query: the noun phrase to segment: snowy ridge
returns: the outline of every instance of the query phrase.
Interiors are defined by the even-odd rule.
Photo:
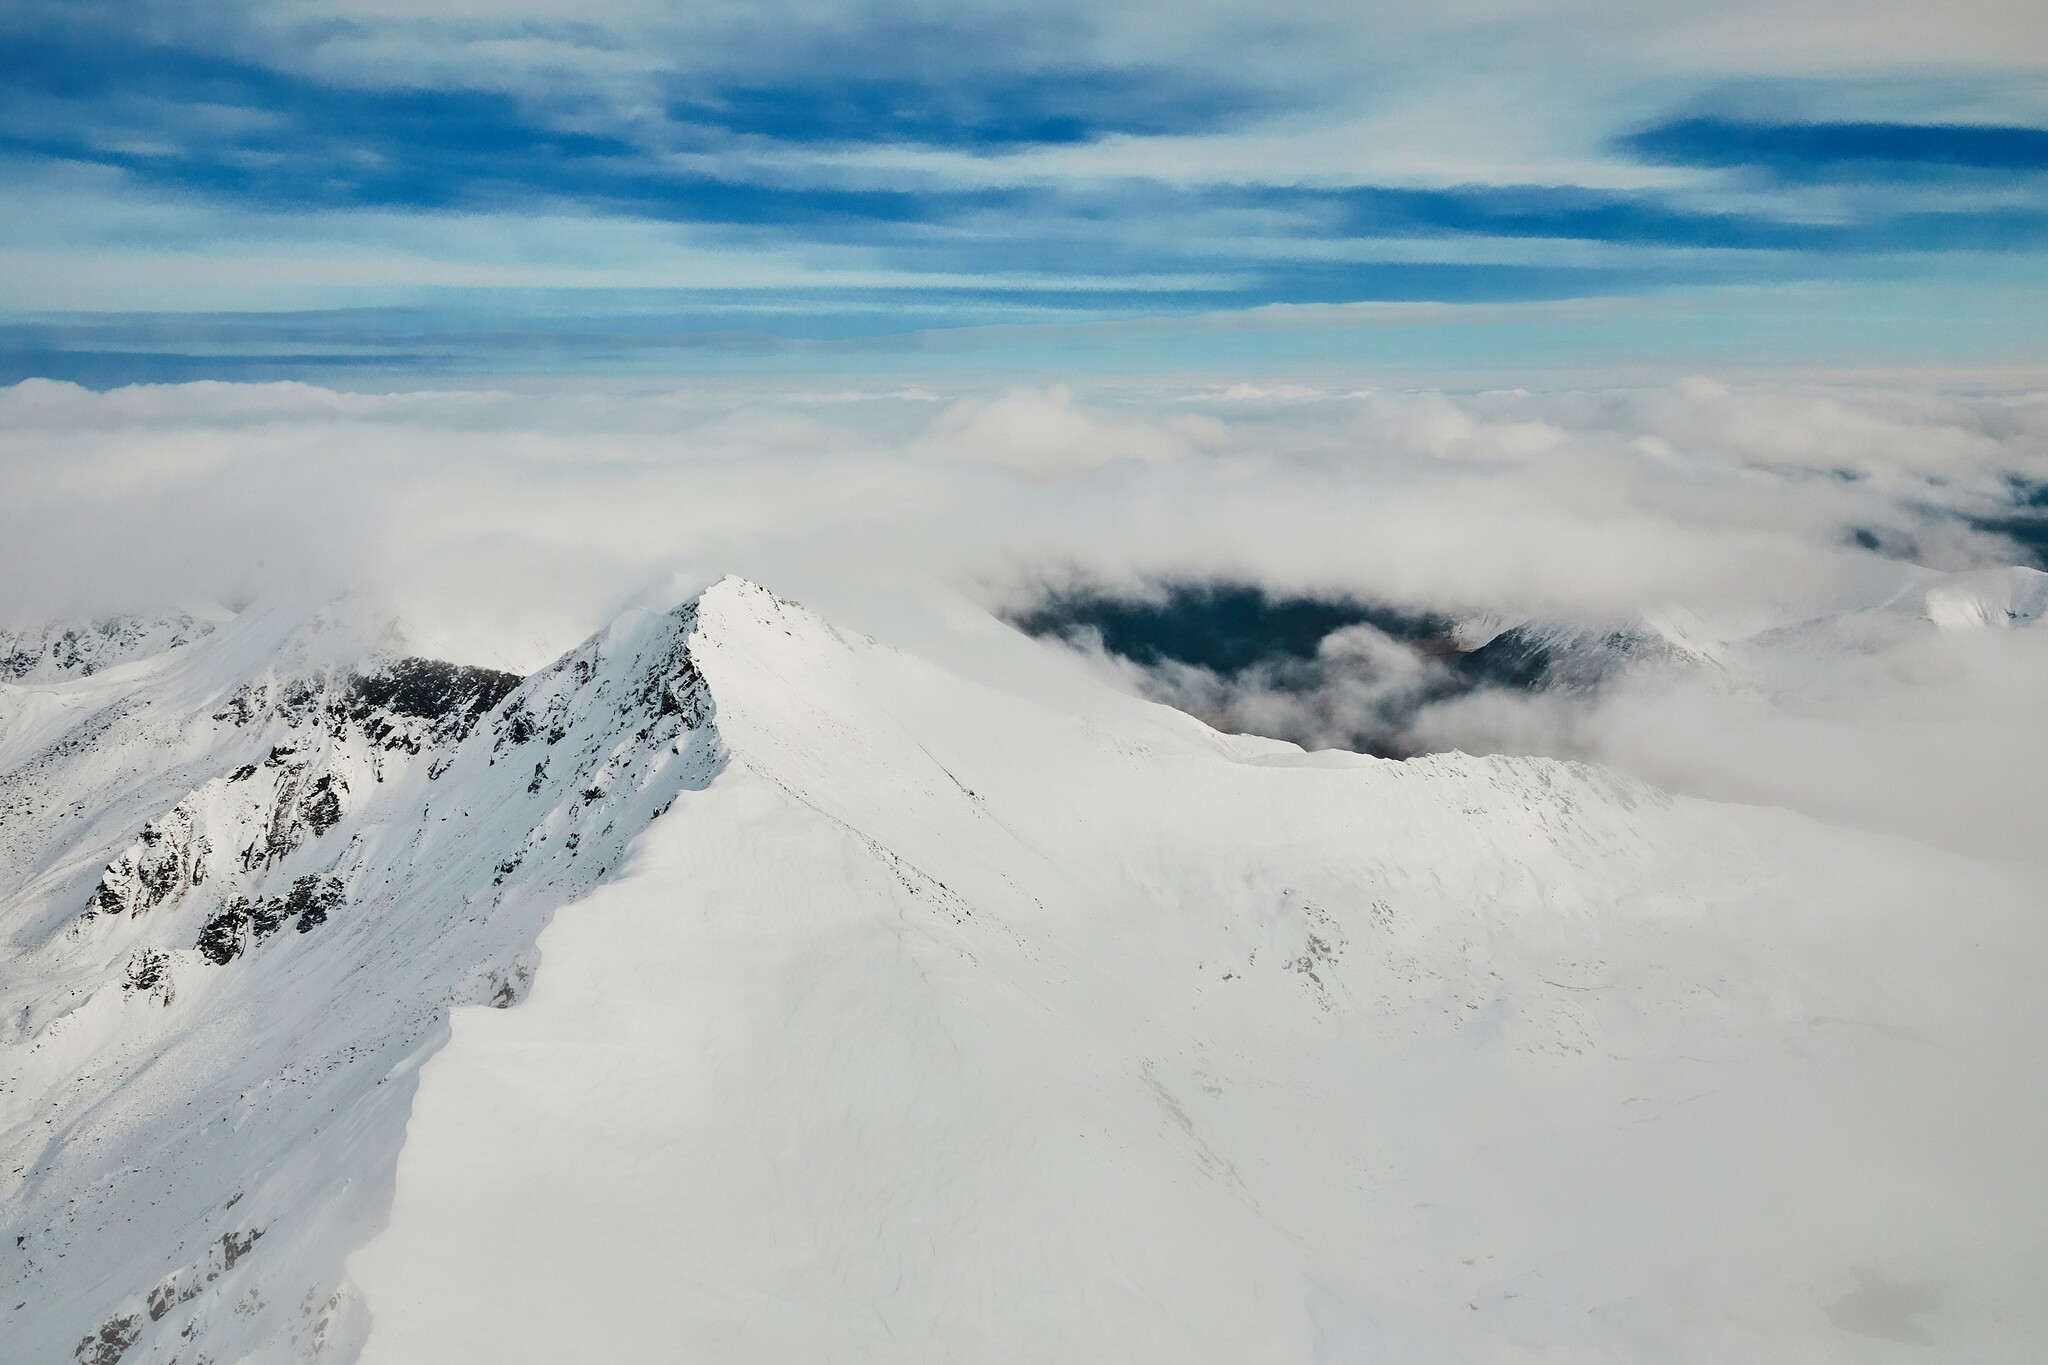
[[[0,630],[0,682],[44,682],[91,675],[109,667],[159,654],[205,636],[232,615],[218,607],[164,614],[109,617],[89,622],[55,624],[28,630]]]
[[[547,967],[518,1011],[456,1011],[451,1045],[424,1065],[388,1230],[349,1262],[376,1315],[365,1363],[581,1359],[1139,1361],[1891,1360],[1923,1337],[1994,1360],[2048,1328],[2029,1288],[2041,1200],[2025,1172],[2048,1115],[2020,1079],[2048,1028],[2027,978],[2044,945],[2036,894],[2024,876],[1771,813],[1686,801],[1574,764],[1451,756],[1398,763],[1219,736],[1177,716],[1086,720],[972,683],[833,627],[757,588],[728,582],[706,594],[690,654],[715,700],[725,766],[646,834],[625,874],[558,918],[541,939]]]
[[[451,1002],[513,1003],[532,976],[531,939],[553,910],[603,878],[631,838],[686,785],[703,782],[720,762],[707,704],[685,654],[694,611],[637,613],[529,680],[400,657],[304,670],[274,663],[321,657],[332,621],[292,630],[266,619],[227,628],[122,691],[64,697],[73,726],[43,725],[7,771],[10,892],[0,912],[12,948],[0,989],[9,1002],[0,1113],[0,1194],[14,1246],[4,1331],[26,1360],[262,1361],[350,1355],[365,1321],[340,1280],[341,1259],[382,1219],[389,1164],[402,1136],[416,1060],[439,1044]],[[106,854],[108,832],[147,812],[139,833]]]
[[[339,615],[246,614],[192,645],[95,676],[0,692],[0,1067],[0,1222],[12,1243],[0,1327],[19,1358],[106,1365],[365,1360],[370,1365],[601,1359],[1135,1361],[1882,1360],[1925,1338],[1991,1360],[2043,1332],[2034,1155],[2048,1140],[2048,1108],[2023,1073],[2048,1036],[2032,968],[2047,945],[2026,876],[1769,812],[1683,800],[1577,764],[1455,755],[1398,763],[1214,733],[1183,715],[1107,694],[1083,716],[951,675],[732,578],[673,611],[637,610],[526,680],[425,661]]]

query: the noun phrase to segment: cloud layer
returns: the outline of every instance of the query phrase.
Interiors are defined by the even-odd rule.
[[[1966,398],[1908,389],[1732,388],[1702,380],[1641,390],[1459,394],[1230,387],[1136,390],[617,392],[347,394],[296,384],[132,388],[101,394],[42,380],[0,391],[0,614],[15,622],[289,591],[315,597],[348,588],[397,603],[433,648],[469,661],[528,669],[575,640],[652,580],[742,571],[855,618],[905,583],[934,582],[1010,613],[1077,586],[1140,598],[1172,583],[1251,583],[1276,597],[1356,600],[1496,629],[1523,620],[1594,634],[1622,629],[1663,642],[1658,661],[1598,686],[1538,694],[1437,687],[1437,664],[1408,652],[1372,620],[1318,631],[1294,671],[1095,657],[1105,675],[1224,722],[1319,743],[1356,743],[1397,723],[1405,747],[1524,750],[1594,758],[1688,791],[1795,805],[1822,815],[1973,848],[2024,854],[2042,820],[2044,630],[1987,628],[1979,571],[2034,561],[2048,476],[2048,398]]]

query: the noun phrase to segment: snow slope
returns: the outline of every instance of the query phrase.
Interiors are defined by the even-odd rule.
[[[196,633],[114,623],[91,667],[25,670],[0,696],[0,1360],[84,1362],[664,1360],[2032,1360],[2048,1337],[2043,1277],[2041,895],[2022,873],[1756,811],[1682,800],[1569,764],[1455,756],[1398,764],[1214,734],[1182,715],[1114,694],[1048,690],[1016,636],[969,649],[975,683],[852,635],[732,579],[671,610],[638,609],[529,679],[427,660],[361,610],[250,610]]]
[[[1950,576],[1924,593],[1925,615],[1939,626],[1950,629],[1966,629],[1976,627],[2015,628],[2039,625],[2048,615],[2048,573],[2022,567],[2009,567]]]
[[[401,643],[337,614],[249,613],[184,646],[68,682],[0,690],[0,1001],[0,1346],[5,1361],[261,1362],[352,1357],[367,1321],[342,1278],[342,1259],[382,1223],[420,1059],[441,1045],[450,1003],[513,1004],[532,977],[531,941],[550,912],[616,868],[631,837],[719,761],[699,729],[708,705],[683,650],[693,612],[634,613],[529,680],[403,656]]]
[[[673,621],[702,708],[671,810],[539,938],[544,965],[518,1009],[456,1008],[447,1045],[422,1065],[386,1230],[348,1261],[374,1320],[361,1358],[376,1365],[566,1361],[2030,1361],[2048,1351],[2048,1220],[2042,895],[2027,872],[1819,826],[1782,812],[1690,802],[1572,764],[1452,755],[1400,764],[1224,736],[1135,701],[1070,715],[850,636],[756,587],[728,579]],[[497,742],[480,729],[457,764]]]

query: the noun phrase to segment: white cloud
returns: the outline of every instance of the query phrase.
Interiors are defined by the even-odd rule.
[[[637,394],[609,390],[348,394],[298,384],[144,387],[106,393],[36,380],[0,392],[0,619],[12,620],[350,585],[394,598],[441,649],[525,668],[573,642],[652,578],[736,570],[834,604],[861,601],[865,585],[935,580],[993,605],[1018,604],[1043,582],[1231,577],[1285,592],[1347,592],[1416,608],[1550,619],[1592,629],[1626,621],[1674,622],[1713,662],[1676,678],[1657,673],[1576,701],[1473,698],[1423,712],[1413,732],[1430,743],[1590,756],[1682,789],[1794,805],[1827,817],[2011,852],[2047,815],[2032,754],[2048,752],[2041,631],[1937,630],[1919,610],[1870,613],[1953,572],[2012,562],[2014,547],[1966,523],[2009,500],[2012,477],[2048,484],[2048,402],[1875,388],[1677,386],[1606,392],[1435,394],[1189,389],[815,392],[793,384]],[[1163,673],[1144,685],[1216,720],[1327,744],[1361,732],[1416,685],[1368,632],[1328,642],[1320,689]],[[1925,568],[1856,548],[1857,528],[1913,549]],[[1798,622],[1839,618],[1865,624],[1788,632]]]
[[[1013,390],[992,398],[965,398],[951,405],[929,426],[917,448],[934,456],[1000,466],[1044,477],[1083,472],[1119,460],[1158,463],[1181,458],[1197,450],[1221,448],[1228,443],[1228,429],[1213,417],[1181,415],[1150,422],[1107,420],[1075,406],[1071,388],[1059,384],[1042,391]]]

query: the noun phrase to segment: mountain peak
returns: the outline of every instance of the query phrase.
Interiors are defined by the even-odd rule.
[[[0,934],[0,1215],[17,1236],[7,1336],[23,1359],[144,1360],[197,1351],[225,1361],[644,1358],[1349,1360],[1400,1342],[1406,1356],[1487,1359],[1537,1337],[1632,1357],[1647,1338],[1742,1357],[1738,1320],[1822,1357],[1827,1319],[1786,1287],[1828,1283],[1867,1251],[1809,1233],[1854,1224],[1934,1122],[2004,1112],[2004,1124],[1951,1123],[1934,1137],[1999,1176],[1887,1214],[1970,1273],[1948,1230],[1998,1225],[1990,1191],[2021,1186],[2040,1125],[2005,1078],[1952,1065],[2042,1023],[2026,969],[2039,957],[2031,888],[1988,869],[1762,812],[1682,800],[1577,764],[1453,755],[1402,763],[1249,744],[1138,703],[1081,710],[978,683],[849,631],[743,577],[725,577],[685,599],[642,604],[525,678],[397,654],[379,633],[254,610],[165,658],[39,690],[0,744]],[[1849,1096],[1819,1152],[1857,1147],[1853,1182],[1799,1159],[1759,1183],[1753,1137],[1821,1091]],[[1713,1320],[1590,1318],[1574,1305],[1686,1303],[1704,1236],[1724,1279]],[[1909,1018],[1896,964],[1972,1003],[1976,1013]],[[1515,1132],[1513,1161],[1483,1144]]]

